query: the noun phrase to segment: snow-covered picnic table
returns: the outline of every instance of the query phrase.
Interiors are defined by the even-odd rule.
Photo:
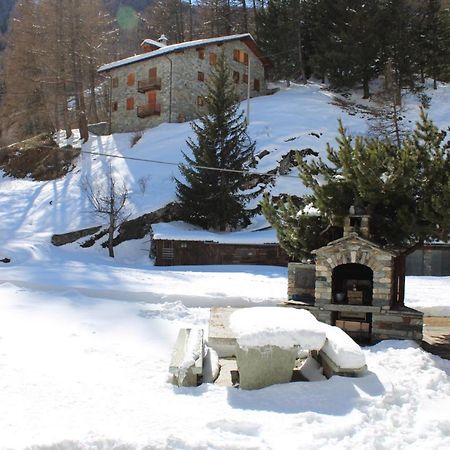
[[[240,387],[246,389],[256,389],[273,384],[290,382],[293,370],[300,351],[315,351],[320,354],[329,374],[338,373],[354,376],[361,374],[365,369],[365,358],[359,346],[343,331],[335,327],[319,322],[309,311],[290,308],[270,307],[256,307],[236,310],[230,315],[230,328],[236,339],[236,356],[240,377]]]

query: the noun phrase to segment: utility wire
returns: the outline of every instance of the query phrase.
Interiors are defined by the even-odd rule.
[[[269,177],[280,178],[280,177],[298,179],[298,176],[292,175],[273,174],[261,172],[250,170],[242,170],[222,168],[207,166],[195,165],[191,165],[181,164],[187,166],[199,169],[206,170],[221,172],[235,173],[239,174],[256,175]],[[176,166],[178,167],[180,163],[176,163],[165,161],[149,159],[126,156],[110,154],[106,153],[98,152],[93,152],[82,150],[80,150],[80,153],[93,155],[96,156],[102,156],[121,159],[137,161],[156,164]]]

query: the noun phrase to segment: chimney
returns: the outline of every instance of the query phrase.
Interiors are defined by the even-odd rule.
[[[163,46],[167,46],[168,40],[168,39],[163,33],[158,39],[157,41]]]
[[[349,214],[344,220],[344,237],[348,236],[352,233],[356,233],[365,238],[370,240],[370,217],[367,213],[361,201],[356,197],[354,204],[350,206]]]

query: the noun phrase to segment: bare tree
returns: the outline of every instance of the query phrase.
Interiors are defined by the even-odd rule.
[[[387,138],[395,143],[399,148],[406,133],[402,121],[405,110],[402,101],[402,94],[401,89],[396,81],[395,74],[391,61],[388,61],[385,69],[384,78],[384,84],[383,89],[372,97],[378,107],[375,117],[371,121],[369,128],[369,133],[373,136],[378,138],[383,137]]]
[[[110,164],[108,174],[107,185],[104,185],[96,187],[86,178],[83,183],[83,189],[87,196],[89,202],[95,214],[103,218],[107,218],[108,222],[108,241],[107,246],[110,257],[114,257],[114,234],[123,222],[127,220],[130,214],[127,211],[127,202],[129,197],[129,193],[123,180],[120,183],[114,176]]]
[[[92,0],[85,2],[78,0],[41,0],[37,2],[18,0],[11,24],[6,54],[4,75],[6,89],[3,111],[4,122],[16,123],[20,126],[21,138],[45,131],[50,132],[64,128],[68,137],[73,125],[77,125],[84,142],[88,139],[88,118],[96,122],[100,119],[97,107],[97,88],[100,82],[96,69],[108,56],[111,42],[115,37],[114,23],[104,11],[102,5],[102,0]]]

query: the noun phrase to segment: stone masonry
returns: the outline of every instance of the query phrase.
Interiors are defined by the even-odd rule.
[[[315,292],[316,304],[318,305],[330,302],[332,294],[332,274],[335,267],[346,264],[360,264],[371,268],[373,272],[373,295],[372,306],[390,306],[393,292],[393,270],[395,254],[382,249],[369,241],[359,237],[356,233],[350,236],[342,238],[331,243],[327,246],[320,249],[316,250],[316,275]]]
[[[240,35],[234,40],[227,40],[222,43],[215,40],[210,44],[208,39],[198,41],[199,45],[177,50],[177,45],[172,46],[176,49],[153,57],[152,52],[148,52],[149,58],[119,66],[98,70],[107,74],[110,79],[111,87],[111,132],[133,132],[156,126],[164,122],[181,122],[193,120],[206,112],[203,100],[207,92],[207,87],[206,83],[213,67],[213,53],[217,58],[222,50],[228,62],[231,72],[236,78],[235,84],[237,97],[241,100],[245,99],[247,95],[247,82],[244,75],[248,76],[249,65],[243,62],[235,61],[233,57],[236,50],[247,53],[250,66],[251,96],[264,95],[266,90],[264,78],[264,66],[263,62],[246,43],[251,39],[250,35]],[[138,82],[148,80],[150,69],[156,70],[156,75],[160,82],[160,87],[153,90],[156,99],[156,103],[160,109],[159,113],[145,118],[137,117],[137,107],[147,105],[148,99],[148,92],[142,93],[138,92]],[[134,73],[134,82],[130,84],[128,76]],[[128,99],[132,99],[133,107],[127,106]],[[255,79],[259,86],[259,90],[255,90]],[[170,50],[171,45],[165,48]]]
[[[355,326],[360,326],[372,342],[385,339],[407,339],[422,340],[423,313],[404,306],[402,296],[399,292],[399,286],[404,278],[399,259],[403,257],[401,252],[397,253],[385,250],[369,240],[361,237],[356,233],[346,233],[345,237],[332,242],[314,252],[316,256],[315,264],[290,263],[288,270],[288,299],[287,306],[306,309],[315,315],[318,320],[331,325],[344,326],[344,330],[351,333]],[[360,304],[339,301],[333,289],[333,280],[335,268],[348,267],[363,267],[371,269],[374,277],[370,281],[371,300]],[[310,295],[314,284],[313,295]]]

